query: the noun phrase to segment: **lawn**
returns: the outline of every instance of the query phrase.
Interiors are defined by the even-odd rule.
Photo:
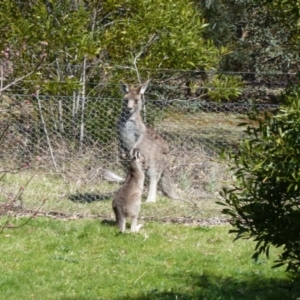
[[[111,200],[120,184],[106,182],[100,175],[102,168],[108,166],[120,172],[120,166],[116,164],[118,151],[107,160],[102,147],[95,145],[82,154],[74,155],[63,143],[58,146],[52,141],[59,171],[54,171],[49,153],[32,157],[22,170],[13,168],[13,161],[8,156],[2,162],[0,186],[0,224],[14,225],[23,224],[32,213],[45,201],[38,214],[26,225],[15,229],[7,228],[0,235],[1,252],[0,261],[0,300],[32,299],[84,300],[109,299],[149,300],[224,299],[267,300],[300,299],[299,284],[282,268],[272,269],[272,264],[280,250],[272,248],[269,261],[263,256],[257,261],[251,260],[255,243],[249,240],[233,241],[234,236],[227,234],[230,228],[216,203],[219,198],[218,192],[224,184],[231,185],[231,176],[225,163],[217,159],[220,148],[235,145],[241,134],[240,127],[236,126],[240,118],[219,114],[173,114],[160,123],[160,129],[169,141],[172,151],[171,172],[180,200],[165,199],[159,191],[157,203],[142,203],[140,218],[145,227],[137,234],[118,234],[111,206]],[[9,148],[11,155],[20,153]],[[46,150],[45,144],[41,149]],[[7,223],[7,216],[11,217]]]
[[[272,249],[270,261],[262,257],[257,262],[251,259],[254,243],[246,240],[232,242],[232,236],[228,235],[229,225],[212,227],[183,225],[154,222],[146,222],[143,229],[137,234],[118,234],[114,222],[107,220],[86,219],[80,220],[60,220],[41,217],[37,217],[26,225],[17,229],[7,229],[0,235],[1,245],[0,299],[72,299],[76,300],[109,299],[207,299],[211,300],[216,299],[297,299],[299,291],[292,283],[292,279],[285,273],[284,268],[272,269],[272,259],[276,258],[277,249]],[[14,218],[10,221],[15,225],[23,222],[24,218]],[[6,220],[2,216],[1,223]]]

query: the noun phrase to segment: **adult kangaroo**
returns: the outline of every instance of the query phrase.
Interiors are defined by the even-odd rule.
[[[145,161],[145,157],[141,153],[139,149],[133,149],[133,157],[131,161],[128,173],[124,183],[115,196],[112,203],[112,207],[115,214],[117,226],[122,234],[125,230],[126,224],[126,218],[131,218],[131,232],[137,232],[142,226],[141,224],[137,224],[138,215],[140,210],[141,202],[141,198],[143,191],[145,175],[144,172],[148,167]]]
[[[119,145],[122,156],[123,155],[131,156],[134,148],[139,148],[141,152],[144,156],[149,167],[145,174],[149,177],[149,191],[146,203],[147,202],[156,202],[156,194],[158,182],[160,183],[163,193],[167,196],[175,199],[177,196],[173,189],[168,165],[170,157],[169,153],[170,151],[167,143],[155,130],[150,127],[145,125],[141,117],[142,101],[142,96],[145,92],[149,82],[149,80],[135,88],[125,83],[122,84],[121,87],[124,93],[122,110],[117,125],[120,145]]]

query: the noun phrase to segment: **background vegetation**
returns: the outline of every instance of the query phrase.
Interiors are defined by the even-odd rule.
[[[24,193],[12,193],[17,181],[21,182],[29,175],[20,172],[25,168],[53,171],[52,182],[40,176],[37,182],[46,181],[40,192],[48,198],[55,194],[54,201],[49,203],[50,208],[70,208],[62,199],[85,201],[87,195],[99,200],[98,190],[89,195],[87,182],[97,181],[104,163],[117,160],[115,137],[115,121],[120,109],[118,85],[120,80],[136,83],[152,78],[149,90],[150,100],[143,116],[148,123],[159,124],[176,155],[172,166],[180,188],[199,198],[211,198],[220,188],[220,176],[231,187],[224,192],[224,198],[229,208],[224,210],[230,217],[238,237],[253,238],[257,243],[255,258],[262,252],[268,253],[270,244],[279,248],[279,264],[287,263],[290,270],[299,271],[299,196],[298,128],[299,120],[299,84],[295,75],[299,68],[299,1],[271,0],[260,1],[250,0],[203,1],[173,0],[163,2],[156,0],[133,1],[35,0],[25,1],[10,0],[0,2],[0,54],[1,140],[6,142],[0,150],[3,167],[3,212],[19,209]],[[220,114],[223,103],[244,104],[242,113],[259,104],[288,104],[276,112],[250,114],[250,124],[244,133],[236,127],[236,120]],[[234,181],[223,173],[214,155],[221,146],[232,147]],[[187,212],[185,218],[195,217],[195,209],[182,210],[179,204],[174,210],[176,215]],[[67,194],[54,190],[53,186],[61,186],[67,182],[71,184]],[[200,113],[206,107],[209,111],[214,107],[214,120]],[[205,147],[213,138],[217,140],[218,147]],[[246,137],[240,145],[232,137],[237,133],[239,137]],[[181,137],[181,143],[171,144],[175,137]],[[93,168],[101,159],[101,168]],[[36,205],[33,191],[30,200]],[[196,292],[182,296],[195,297]],[[164,214],[169,213],[168,209],[161,209]],[[64,260],[64,256],[58,255],[58,260]],[[217,122],[221,129],[214,130]],[[201,196],[197,187],[203,188]],[[108,204],[104,210],[108,215]],[[82,172],[89,176],[81,177]]]
[[[279,109],[274,115],[254,113],[250,116],[251,123],[246,130],[247,136],[240,146],[238,153],[230,153],[229,157],[232,162],[232,170],[236,178],[234,187],[224,190],[224,197],[230,209],[224,209],[223,212],[231,216],[231,222],[237,229],[231,231],[236,233],[238,238],[245,238],[254,237],[257,243],[254,258],[258,257],[260,253],[269,253],[269,246],[284,247],[277,261],[278,265],[289,264],[287,269],[299,273],[300,265],[300,255],[299,248],[300,238],[298,229],[300,213],[299,206],[299,185],[300,163],[298,159],[299,143],[300,101],[298,96],[291,101],[291,94],[297,95],[298,87],[290,87],[288,93],[282,97],[290,104]]]

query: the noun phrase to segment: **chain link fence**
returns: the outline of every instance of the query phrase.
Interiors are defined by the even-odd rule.
[[[33,176],[46,182],[58,181],[56,191],[49,191],[55,199],[62,199],[62,195],[71,194],[75,200],[83,195],[97,199],[108,191],[115,190],[116,186],[108,187],[102,175],[104,169],[109,169],[124,177],[126,173],[121,164],[118,152],[118,135],[116,129],[116,121],[121,110],[122,94],[115,98],[103,97],[94,97],[80,93],[69,95],[57,95],[17,94],[7,92],[1,95],[0,127],[1,131],[0,167],[2,173],[28,174],[26,178]],[[181,85],[161,86],[152,84],[146,94],[143,115],[144,121],[154,128],[168,141],[172,153],[170,164],[174,184],[184,197],[207,198],[215,198],[223,183],[229,180],[226,164],[218,159],[221,149],[236,148],[243,135],[243,128],[238,126],[245,114],[255,108],[261,111],[272,110],[278,106],[272,97],[279,94],[283,87],[274,87],[257,85],[255,89],[251,83],[244,88],[243,94],[256,93],[249,101],[219,103],[204,101],[201,95],[188,95],[186,87]],[[39,195],[38,183],[33,194],[40,198],[49,196],[43,194],[46,187],[40,188],[43,192]],[[160,98],[157,91],[164,88],[166,92]]]

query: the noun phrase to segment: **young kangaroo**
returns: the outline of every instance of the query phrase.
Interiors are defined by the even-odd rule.
[[[131,227],[131,232],[137,232],[142,226],[141,224],[137,225],[137,220],[140,209],[142,192],[143,192],[144,182],[145,177],[144,172],[148,167],[146,163],[143,155],[141,154],[139,149],[133,149],[133,158],[132,158],[128,174],[124,183],[122,187],[118,191],[114,199],[112,204],[113,210],[115,214],[117,226],[122,234],[125,230],[126,222],[126,218],[132,218]]]
[[[119,136],[121,155],[131,155],[134,148],[138,147],[144,155],[149,168],[146,173],[149,178],[149,191],[147,199],[147,202],[156,202],[156,195],[157,185],[159,180],[164,194],[171,198],[175,198],[177,197],[172,188],[171,178],[168,167],[169,157],[169,147],[166,141],[153,129],[145,125],[141,117],[142,101],[142,97],[148,85],[149,81],[147,81],[136,88],[130,86],[125,83],[121,86],[125,94],[123,99],[123,107],[117,125]]]

